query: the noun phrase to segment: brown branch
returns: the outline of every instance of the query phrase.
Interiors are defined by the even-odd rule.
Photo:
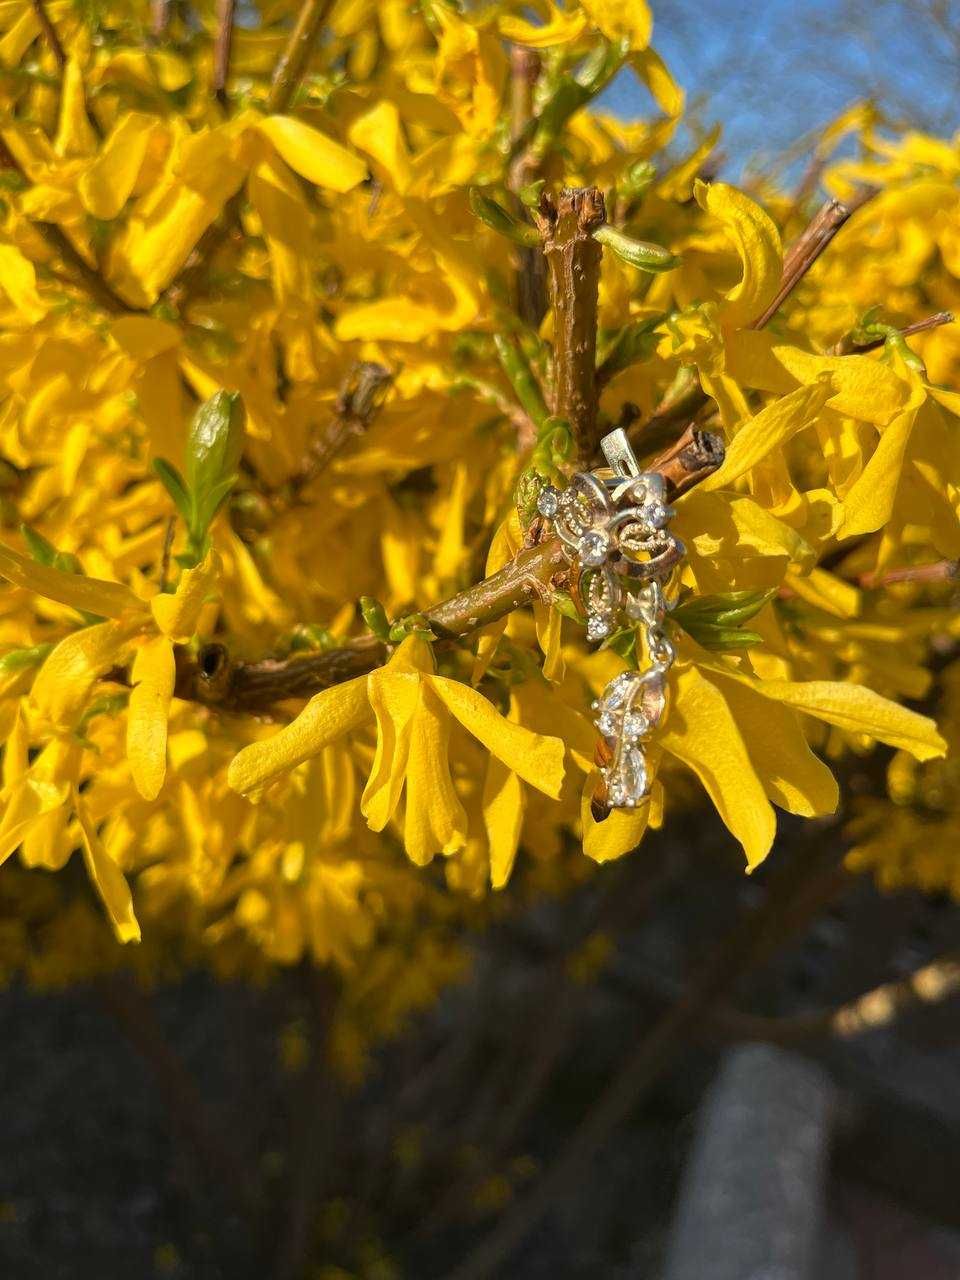
[[[749,325],[751,329],[763,329],[852,215],[877,193],[873,188],[865,188],[847,203],[831,200],[824,204],[784,256],[780,286],[770,305]],[[651,418],[633,428],[629,434],[635,446],[642,447],[647,438],[658,444],[671,431],[676,423],[694,418],[710,400],[700,386],[692,366],[687,371],[682,368],[655,408]]]
[[[555,370],[554,413],[569,423],[580,463],[590,465],[598,448],[596,362],[597,309],[602,247],[591,234],[606,218],[603,197],[596,188],[563,188],[556,197],[542,194],[537,217],[547,269],[550,297],[554,315],[554,366]]]
[[[31,223],[79,280],[80,285],[103,310],[120,315],[143,310],[126,302],[114,289],[98,269],[86,261],[58,224],[46,222]]]
[[[226,88],[229,72],[229,67],[233,38],[236,4],[236,0],[217,0],[217,31],[214,48],[213,90],[218,100],[224,108],[227,104]]]
[[[781,285],[767,309],[749,326],[754,329],[764,328],[799,282],[807,273],[853,214],[877,193],[873,188],[863,188],[848,203],[830,199],[821,208],[784,256]]]
[[[372,362],[359,362],[350,369],[342,386],[335,405],[335,417],[320,440],[312,442],[304,467],[292,483],[296,492],[300,491],[325,469],[350,441],[364,435],[381,406],[393,380],[393,374],[382,365]]]
[[[860,343],[855,340],[854,333],[852,332],[844,335],[833,348],[831,354],[838,355],[865,353],[882,347],[887,339],[882,336]],[[899,332],[905,337],[937,328],[955,321],[954,313],[947,311],[942,311],[904,326]]]
[[[154,41],[161,41],[167,33],[170,23],[172,8],[172,0],[151,0],[150,7],[150,35]]]
[[[62,74],[66,66],[67,57],[58,33],[46,9],[44,0],[32,0],[32,6],[43,37],[53,56],[59,72]]]
[[[96,267],[86,261],[58,224],[38,221],[30,224],[79,279],[80,283],[94,301],[106,311],[117,314],[126,314],[140,309],[129,304],[116,292]],[[17,159],[7,147],[0,143],[0,167],[14,170],[29,186],[30,180]],[[75,284],[71,281],[65,283]]]
[[[288,699],[309,697],[331,686],[373,670],[385,661],[386,647],[373,636],[362,636],[338,649],[287,659],[267,659],[251,663],[233,660],[222,644],[207,644],[194,659],[186,650],[178,650],[176,696],[232,712],[266,712]],[[541,596],[553,576],[569,566],[559,539],[553,538],[523,551],[499,572],[422,613],[437,637],[447,640],[463,638]],[[673,497],[681,494],[715,470],[723,460],[723,445],[717,436],[691,428],[646,468],[663,476]]]
[[[541,70],[541,59],[535,51],[521,46],[511,48],[511,137],[518,150],[509,168],[508,185],[514,196],[514,213],[520,218],[525,218],[525,209],[519,198],[520,191],[535,180],[540,161],[530,147],[521,145],[523,139],[529,136],[529,126],[534,114],[534,93]],[[523,320],[534,329],[538,329],[547,307],[546,265],[542,252],[536,247],[518,247],[516,251],[518,264],[516,276],[518,312]]]
[[[960,562],[953,560],[943,560],[936,562],[919,565],[911,565],[889,570],[881,573],[873,572],[862,574],[859,579],[860,585],[868,589],[874,589],[902,583],[911,583],[927,585],[956,581],[960,575]]]
[[[314,49],[322,23],[331,6],[332,0],[304,0],[286,45],[276,65],[266,103],[266,110],[270,113],[284,113],[289,107],[302,81]]]

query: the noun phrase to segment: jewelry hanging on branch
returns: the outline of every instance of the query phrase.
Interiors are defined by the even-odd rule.
[[[650,780],[644,745],[666,712],[667,675],[676,653],[664,629],[666,610],[664,585],[685,551],[682,542],[667,529],[674,510],[667,504],[665,482],[660,474],[643,472],[623,429],[616,429],[600,442],[610,468],[575,474],[566,490],[546,486],[539,495],[538,511],[550,521],[578,575],[578,590],[587,610],[587,640],[602,641],[620,627],[635,622],[642,626],[644,670],[626,671],[613,678],[593,705],[596,725],[606,745],[608,761],[601,769],[610,808],[634,808],[649,796]]]

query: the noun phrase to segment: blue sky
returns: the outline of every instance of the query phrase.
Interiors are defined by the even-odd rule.
[[[960,0],[947,5],[946,28],[938,27],[932,0],[766,0],[762,3],[723,0],[654,0],[654,44],[686,91],[693,117],[708,125],[719,121],[725,126],[721,142],[727,176],[739,176],[745,164],[776,155],[805,134],[825,124],[851,102],[872,92],[894,119],[911,119],[951,136],[960,126]],[[606,105],[627,117],[648,114],[649,101],[632,76],[622,76],[605,94]]]

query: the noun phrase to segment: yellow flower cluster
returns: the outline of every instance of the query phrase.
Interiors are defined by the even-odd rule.
[[[145,2],[102,11],[63,3],[11,0],[0,15],[2,206],[0,225],[0,577],[0,733],[4,743],[0,857],[56,871],[78,850],[120,940],[180,935],[231,968],[312,958],[353,975],[347,1003],[383,1034],[457,972],[456,930],[524,856],[530,884],[551,892],[582,877],[585,862],[621,857],[664,820],[683,770],[693,771],[754,868],[772,849],[777,807],[807,817],[834,812],[838,785],[824,760],[884,742],[922,763],[946,750],[932,719],[903,704],[928,696],[930,641],[957,636],[958,623],[935,589],[878,587],[890,571],[960,555],[958,331],[944,326],[904,341],[902,327],[958,300],[958,147],[915,135],[889,140],[866,111],[834,130],[857,129],[864,156],[826,171],[827,187],[847,198],[862,181],[880,187],[787,298],[784,250],[804,226],[790,199],[698,180],[711,147],[670,152],[684,97],[650,44],[652,21],[644,1],[476,5],[463,12],[442,0],[307,4],[324,34],[291,41],[288,4],[231,33],[229,78],[218,81],[214,6],[151,35]],[[600,423],[650,419],[672,390],[703,392],[695,409],[727,442],[723,464],[674,503],[687,556],[670,590],[677,650],[667,715],[651,746],[652,797],[636,811],[599,813],[590,700],[637,656],[632,634],[590,652],[571,596],[542,579],[504,609],[445,628],[430,620],[435,606],[510,566],[537,540],[522,493],[578,469],[576,425],[555,415],[560,319],[522,301],[538,280],[538,234],[524,209],[562,185],[601,189],[607,212],[597,314]],[[655,106],[649,121],[623,124],[592,101],[622,68],[644,82]],[[346,1021],[339,1031],[345,1061],[360,1052]],[[357,390],[372,369],[381,379],[374,403]],[[445,880],[421,870],[442,854]]]

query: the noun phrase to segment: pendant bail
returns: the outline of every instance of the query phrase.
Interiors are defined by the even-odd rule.
[[[624,478],[638,478],[641,474],[641,469],[633,449],[623,428],[617,428],[603,437],[600,443],[602,453],[616,476]]]

